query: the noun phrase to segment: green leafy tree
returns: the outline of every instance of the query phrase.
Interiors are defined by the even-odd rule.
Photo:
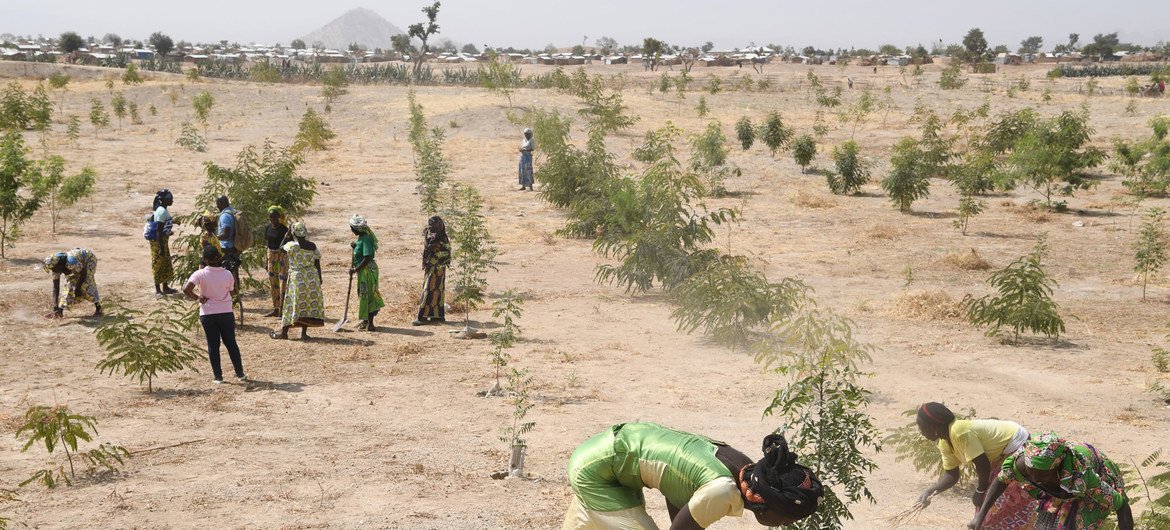
[[[769,113],[759,132],[759,137],[768,148],[774,159],[777,151],[786,146],[789,142],[794,134],[792,130],[784,125],[779,113],[773,111]]]
[[[1072,195],[1075,190],[1091,188],[1095,182],[1087,177],[1085,171],[1099,165],[1105,159],[1105,153],[1100,149],[1090,145],[1092,129],[1088,124],[1089,116],[1087,112],[1065,111],[1058,116],[1040,122],[1017,142],[1008,160],[1017,179],[1025,183],[1044,196],[1045,204],[1049,209],[1063,205],[1054,205],[1052,199],[1054,192],[1063,195]]]
[[[118,128],[121,129],[122,125],[122,120],[127,116],[127,100],[122,92],[117,92],[111,99],[110,105],[116,118],[118,119]]]
[[[488,229],[482,213],[483,201],[477,189],[466,185],[455,185],[451,195],[451,202],[447,212],[447,227],[454,244],[452,251],[452,267],[454,274],[454,301],[463,303],[465,308],[465,326],[468,324],[471,312],[479,308],[484,302],[488,286],[487,273],[492,270],[498,270],[495,262],[500,252]]]
[[[212,110],[215,103],[215,98],[209,91],[202,91],[192,98],[192,107],[197,121],[202,125],[204,132],[204,138],[208,135],[209,122]]]
[[[69,75],[59,72],[54,72],[48,79],[49,85],[53,90],[57,90],[60,94],[58,104],[58,112],[62,111],[64,103],[65,95],[68,91],[68,86],[71,79]]]
[[[27,94],[19,83],[12,81],[5,88],[4,92],[0,96],[0,130],[21,130],[29,128],[32,122]]]
[[[938,83],[940,88],[946,90],[956,90],[965,86],[968,80],[962,74],[961,69],[958,63],[951,63],[942,70]]]
[[[72,60],[75,53],[85,46],[85,41],[77,32],[69,31],[61,34],[58,40],[57,45],[59,51],[67,56]]]
[[[39,161],[33,175],[31,184],[36,196],[42,197],[42,202],[49,210],[51,221],[51,232],[55,234],[57,225],[63,210],[72,206],[81,200],[93,194],[97,176],[96,171],[88,166],[81,169],[77,174],[66,176],[65,161],[61,156],[52,156],[45,160]]]
[[[1141,226],[1137,240],[1133,243],[1134,257],[1134,271],[1140,275],[1142,280],[1142,299],[1145,300],[1149,276],[1160,270],[1165,264],[1168,258],[1165,240],[1166,233],[1163,227],[1165,212],[1162,208],[1152,208],[1147,214]]]
[[[655,71],[659,65],[662,55],[666,49],[666,44],[657,39],[650,37],[646,37],[643,41],[642,49],[643,61],[650,60],[650,70]]]
[[[136,101],[130,101],[128,104],[129,116],[133,125],[142,125],[143,123],[142,119],[140,114],[138,105]]]
[[[801,167],[802,173],[804,173],[815,157],[817,151],[816,140],[811,136],[806,134],[796,137],[792,144],[792,151],[795,162]]]
[[[75,115],[70,115],[68,121],[66,135],[71,144],[76,146],[80,137],[81,127],[81,118]]]
[[[332,68],[325,73],[322,77],[322,81],[323,85],[321,95],[325,99],[327,112],[331,107],[332,103],[339,97],[348,93],[347,88],[348,82],[345,70],[341,68]]]
[[[336,134],[331,130],[325,119],[310,107],[303,115],[298,128],[298,133],[292,146],[292,152],[302,152],[307,150],[316,151],[328,150],[327,142],[335,138]]]
[[[418,80],[425,57],[429,50],[427,41],[440,30],[436,21],[440,6],[440,1],[435,1],[432,5],[423,7],[422,11],[426,17],[427,21],[409,25],[406,35],[392,36],[395,49],[406,55],[410,55],[413,63],[413,78]],[[421,44],[416,50],[411,43],[411,39],[418,39]]]
[[[50,129],[52,124],[53,106],[51,99],[45,86],[43,83],[39,83],[27,100],[27,114],[31,126],[34,130],[41,131],[46,131]]]
[[[972,28],[964,37],[962,41],[964,48],[962,59],[973,66],[978,63],[986,60],[989,53],[988,44],[981,29],[977,28]]]
[[[892,168],[889,174],[881,180],[881,186],[887,193],[892,203],[903,213],[909,212],[913,202],[929,196],[930,175],[926,166],[923,162],[924,155],[919,146],[918,140],[906,137],[902,139],[895,145],[891,159]]]
[[[695,135],[692,141],[690,167],[705,178],[708,190],[712,195],[719,196],[726,194],[725,182],[729,177],[741,175],[741,171],[738,167],[727,164],[728,150],[726,145],[727,140],[718,121],[711,121],[702,134]]]
[[[509,365],[511,358],[507,351],[512,348],[519,337],[521,329],[516,322],[521,318],[523,310],[523,300],[513,288],[501,294],[500,298],[493,304],[493,318],[503,318],[503,324],[499,329],[489,334],[489,340],[492,345],[491,361],[495,371],[495,383],[485,394],[489,396],[496,396],[504,394],[501,384],[501,374]]]
[[[202,152],[206,151],[206,142],[202,135],[199,134],[198,130],[188,121],[183,121],[180,127],[180,134],[176,140],[176,144],[184,148],[198,152]]]
[[[418,103],[412,90],[408,95],[408,100],[410,115],[410,128],[408,136],[413,148],[416,179],[419,183],[420,199],[422,212],[428,216],[436,215],[441,205],[440,193],[447,180],[450,168],[442,149],[445,134],[441,128],[427,129],[423,107]]]
[[[1019,53],[1026,54],[1034,54],[1039,53],[1042,48],[1043,42],[1043,38],[1040,36],[1031,36],[1021,41],[1019,51]]]
[[[131,62],[127,66],[122,76],[122,80],[125,85],[137,84],[141,84],[143,80],[138,67],[135,63]]]
[[[253,65],[249,73],[250,78],[253,82],[269,84],[279,83],[282,79],[280,71],[275,65],[268,61],[260,61]]]
[[[90,117],[90,121],[94,128],[95,136],[100,129],[110,126],[110,117],[101,101],[96,98],[91,99]]]
[[[1138,196],[1157,195],[1165,195],[1170,184],[1170,126],[1170,118],[1159,115],[1150,120],[1152,135],[1144,140],[1128,142],[1120,139],[1115,139],[1111,168],[1126,177],[1122,183],[1132,193]]]
[[[510,449],[509,470],[509,476],[522,478],[526,452],[528,445],[524,437],[535,428],[535,421],[529,421],[525,418],[535,404],[529,396],[529,390],[532,385],[533,379],[526,370],[519,370],[513,367],[508,376],[508,386],[509,402],[513,407],[511,424],[501,429],[500,440],[506,443]]]
[[[96,367],[101,373],[118,374],[137,379],[139,383],[146,382],[148,394],[153,392],[153,380],[161,373],[173,373],[188,369],[198,372],[193,363],[203,357],[203,349],[190,338],[194,321],[185,317],[192,310],[183,300],[168,298],[164,304],[148,314],[130,307],[122,300],[107,300],[104,304],[106,316],[96,330],[96,337],[99,345],[106,350],[106,357],[97,363]]]
[[[998,293],[973,299],[969,294],[963,301],[968,320],[977,327],[987,326],[986,335],[997,336],[1006,328],[1013,330],[1013,340],[1017,342],[1022,331],[1042,334],[1056,339],[1066,329],[1058,311],[1059,307],[1052,299],[1053,288],[1057,284],[1047,274],[1042,265],[1042,260],[1047,254],[1046,237],[1041,236],[1033,250],[1002,269],[991,274],[988,282]]]
[[[736,122],[736,135],[744,151],[749,149],[753,146],[755,139],[755,129],[750,120],[747,116],[743,116]]]
[[[513,106],[512,97],[515,90],[522,82],[520,70],[512,65],[510,61],[502,61],[497,53],[489,51],[487,65],[480,65],[478,71],[481,86],[490,92],[502,96],[507,100],[509,109]]]
[[[150,35],[148,41],[149,45],[154,49],[159,60],[165,60],[166,56],[174,49],[174,44],[172,38],[160,32],[155,32]]]
[[[859,147],[856,142],[849,140],[834,148],[831,155],[834,160],[836,171],[827,173],[826,178],[830,191],[835,194],[843,194],[858,193],[862,184],[866,183],[869,179],[870,172],[868,163],[859,155]]]
[[[707,117],[710,111],[709,107],[706,100],[705,96],[700,96],[697,108],[696,109],[699,118],[703,118]]]
[[[58,447],[65,451],[70,471],[66,474],[63,465],[38,471],[29,478],[20,483],[21,487],[37,481],[48,488],[54,488],[60,483],[70,484],[76,477],[73,456],[78,453],[91,469],[99,467],[114,471],[130,456],[130,452],[118,445],[103,442],[97,448],[86,451],[80,451],[80,442],[91,442],[97,433],[95,417],[78,414],[73,414],[63,405],[53,407],[35,405],[28,408],[23,417],[24,423],[17,428],[16,438],[27,438],[20,451],[26,452],[35,445],[42,446],[51,456]]]
[[[9,131],[0,138],[0,259],[6,258],[5,251],[12,243],[20,237],[20,227],[26,221],[40,208],[42,197],[36,191],[34,184],[37,178],[35,165],[28,159],[21,132]]]
[[[792,450],[801,455],[801,463],[811,468],[827,487],[815,513],[791,526],[802,529],[817,530],[842,528],[842,522],[853,518],[850,506],[864,500],[876,502],[867,485],[867,475],[878,466],[866,453],[881,450],[879,433],[867,411],[871,393],[861,385],[861,380],[870,375],[862,370],[862,364],[870,361],[873,347],[858,341],[853,322],[830,311],[818,308],[810,301],[805,301],[795,313],[773,323],[769,338],[757,345],[756,361],[785,378],[786,385],[776,393],[764,413],[784,420],[780,431],[784,433]]]

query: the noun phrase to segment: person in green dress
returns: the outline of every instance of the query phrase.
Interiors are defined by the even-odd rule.
[[[324,308],[320,262],[321,254],[316,245],[308,239],[308,229],[302,222],[296,222],[291,229],[292,240],[283,245],[282,252],[286,254],[289,266],[286,286],[281,313],[281,331],[270,335],[275,339],[287,339],[290,327],[301,327],[301,339],[308,339],[307,327],[321,327],[324,323]]]
[[[374,318],[385,305],[379,291],[379,272],[375,257],[378,244],[378,240],[369,227],[368,222],[363,216],[356,214],[349,221],[350,227],[357,239],[350,244],[353,248],[353,255],[352,266],[349,273],[357,276],[357,290],[359,305],[358,313],[359,321],[357,329],[368,331],[375,331]]]

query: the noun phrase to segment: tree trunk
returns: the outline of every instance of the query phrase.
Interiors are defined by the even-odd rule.
[[[512,445],[509,466],[509,470],[508,477],[519,478],[523,477],[523,469],[526,451],[526,446],[522,445]]]

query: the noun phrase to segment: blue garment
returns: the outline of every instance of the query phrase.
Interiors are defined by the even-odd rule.
[[[234,242],[235,220],[233,215],[236,211],[229,207],[221,211],[218,220],[217,234],[226,234],[227,239],[219,239],[221,248],[225,249],[234,248]]]
[[[519,184],[523,187],[529,187],[533,186],[534,179],[533,174],[533,157],[531,151],[522,151],[520,158],[518,170],[519,176]]]

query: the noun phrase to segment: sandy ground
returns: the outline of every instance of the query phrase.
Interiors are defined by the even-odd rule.
[[[488,475],[506,468],[505,444],[498,438],[512,411],[503,400],[476,397],[492,380],[487,341],[456,341],[441,327],[411,328],[422,227],[406,135],[406,87],[353,86],[326,118],[340,137],[327,152],[310,155],[300,172],[320,181],[320,193],[306,221],[323,252],[328,317],[340,317],[344,300],[348,215],[361,211],[381,237],[382,292],[390,304],[377,334],[318,331],[314,340],[274,343],[265,335],[275,321],[259,317],[267,296],[250,296],[251,313],[240,337],[247,372],[260,384],[211,386],[209,369],[162,376],[151,396],[131,380],[99,374],[93,366],[102,356],[86,306],[75,307],[61,322],[45,322],[50,282],[38,262],[52,252],[82,246],[97,252],[101,290],[153,308],[148,252],[139,221],[157,188],[175,191],[174,213],[190,212],[206,160],[228,165],[247,144],[291,142],[305,107],[323,107],[317,88],[158,78],[121,90],[141,107],[145,125],[124,124],[95,134],[87,120],[90,98],[110,99],[103,79],[110,71],[73,69],[75,79],[47,142],[48,151],[100,171],[96,198],[67,213],[57,234],[49,234],[47,213],[38,214],[0,269],[0,484],[10,488],[51,461],[41,450],[22,453],[13,432],[29,404],[61,404],[99,419],[100,438],[137,450],[202,440],[132,458],[121,474],[84,478],[71,487],[21,489],[21,502],[0,505],[16,527],[59,528],[557,528],[569,498],[564,464],[576,444],[612,423],[647,419],[721,438],[755,457],[761,437],[781,423],[760,414],[785,380],[754,365],[750,355],[676,332],[662,294],[633,295],[592,281],[599,260],[586,241],[547,237],[563,225],[563,215],[533,195],[515,191],[516,128],[506,120],[504,100],[477,89],[426,87],[417,90],[431,125],[446,128],[453,180],[476,185],[487,199],[487,223],[504,251],[490,290],[520,289],[527,301],[514,362],[535,377],[527,480],[494,480]],[[854,319],[863,339],[877,347],[866,386],[874,392],[869,412],[883,431],[907,424],[902,412],[930,399],[1089,441],[1119,461],[1139,460],[1169,440],[1168,408],[1145,390],[1153,376],[1149,348],[1163,344],[1170,283],[1160,274],[1143,304],[1130,267],[1136,223],[1118,203],[1121,178],[1107,173],[1099,187],[1070,199],[1070,214],[1029,216],[1019,206],[1038,196],[1024,189],[994,197],[966,237],[951,227],[957,195],[941,180],[909,216],[897,213],[874,181],[858,196],[832,197],[817,174],[803,174],[787,155],[774,160],[759,146],[745,153],[736,147],[730,157],[745,173],[728,184],[737,197],[710,201],[711,205],[743,207],[744,223],[718,238],[721,248],[750,256],[770,278],[798,277],[816,289],[817,300]],[[1045,81],[1041,67],[977,77],[964,90],[940,92],[935,66],[919,81],[896,70],[822,66],[815,69],[829,83],[858,82],[845,101],[855,101],[863,87],[890,88],[891,109],[871,116],[855,135],[880,178],[895,140],[918,132],[908,118],[918,102],[945,114],[989,100],[994,112],[1034,105],[1045,116],[1088,103],[1098,143],[1146,134],[1148,117],[1170,111],[1170,100],[1136,100],[1137,115],[1126,115],[1121,78],[1101,81],[1107,94],[1086,98],[1080,80]],[[983,295],[987,271],[962,271],[944,258],[973,248],[996,268],[1029,251],[1038,233],[1048,233],[1052,254],[1048,261],[1068,328],[1061,341],[1003,345],[959,319],[915,319],[897,305],[910,292]],[[801,87],[807,68],[785,65],[767,68],[777,88],[765,93],[730,91],[704,97],[730,138],[737,118],[777,110],[803,133],[810,130],[815,108]],[[701,92],[664,95],[647,90],[656,76],[633,67],[592,67],[595,72],[626,72],[626,101],[641,120],[633,130],[610,139],[623,164],[643,133],[670,121],[692,133],[706,125],[694,110]],[[883,528],[884,519],[907,508],[930,480],[886,449],[872,456],[880,467],[868,479],[877,504],[856,504],[850,528]],[[202,89],[216,95],[208,153],[195,153],[173,145],[178,123],[190,115],[190,98]],[[970,516],[969,489],[960,488],[936,501],[916,522],[918,528],[960,528]],[[514,104],[574,110],[574,100],[551,91],[521,90]],[[64,143],[65,115],[78,114],[85,124],[77,148]],[[728,85],[750,70],[698,68],[696,89],[714,72]],[[827,165],[827,149],[851,134],[830,115],[833,128],[815,164]],[[1004,86],[1023,75],[1033,80],[1030,90],[1008,99]],[[650,513],[667,525],[661,496],[650,494]],[[713,528],[754,528],[749,518],[719,521]],[[25,65],[0,63],[0,75],[21,76]],[[27,134],[36,156],[43,156],[38,133]],[[165,93],[172,85],[183,90],[175,107]],[[1044,86],[1054,91],[1051,105],[1039,101]],[[491,321],[489,311],[478,311],[472,321]],[[830,207],[807,208],[808,198]]]

